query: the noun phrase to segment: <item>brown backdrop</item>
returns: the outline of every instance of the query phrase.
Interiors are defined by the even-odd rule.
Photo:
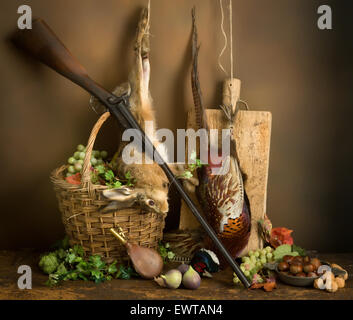
[[[351,127],[352,111],[352,64],[350,58],[352,54],[352,23],[344,1],[324,1],[333,7],[333,31],[320,31],[316,26],[320,1],[260,0],[234,1],[235,75],[243,81],[242,96],[254,110],[270,110],[273,114],[273,129],[268,196],[268,213],[275,226],[284,226],[294,229],[295,242],[306,247],[326,251],[351,251],[353,245],[352,228],[352,132]],[[18,54],[5,39],[17,26],[17,7],[25,1],[7,0],[0,3],[0,98],[1,106],[0,129],[1,157],[0,248],[45,247],[64,234],[54,194],[48,178],[50,171],[65,162],[77,144],[85,142],[97,116],[88,106],[88,95],[82,90],[46,68]],[[185,111],[192,103],[189,78],[190,64],[191,6],[196,5],[201,48],[200,57],[200,74],[205,106],[216,107],[221,100],[220,84],[225,77],[216,62],[223,44],[220,28],[220,13],[218,0],[152,0],[152,78],[151,89],[155,102],[159,126],[172,129],[183,128],[185,123]],[[92,77],[109,89],[126,79],[129,70],[134,32],[140,9],[148,1],[108,0],[53,1],[31,0],[24,3],[31,5],[34,15],[44,18],[88,70]],[[113,151],[118,143],[116,125],[112,120],[104,129],[98,140],[97,148]],[[228,51],[222,60],[229,71]]]

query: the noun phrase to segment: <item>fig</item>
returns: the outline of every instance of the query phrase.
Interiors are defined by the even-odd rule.
[[[297,274],[302,272],[303,270],[303,269],[302,265],[297,263],[292,263],[294,264],[291,264],[290,268],[290,272],[293,274]]]
[[[303,269],[305,273],[309,273],[314,271],[315,267],[310,263],[306,263],[305,265],[304,263]]]
[[[185,288],[194,290],[199,288],[199,287],[201,283],[201,278],[199,274],[194,270],[192,266],[189,266],[188,270],[185,272],[182,278],[182,282]]]
[[[318,269],[321,265],[321,263],[319,259],[317,258],[312,258],[310,261],[310,262],[314,267],[314,271],[318,270]]]
[[[283,261],[278,264],[278,269],[281,271],[285,271],[289,270],[289,264]]]
[[[177,289],[180,285],[182,281],[182,275],[180,271],[176,269],[173,269],[169,271],[164,275],[161,275],[160,278],[156,278],[155,280],[159,285],[164,286],[171,289]],[[162,278],[163,282],[161,280]]]
[[[189,266],[190,265],[185,264],[181,264],[177,269],[183,274],[188,270]]]
[[[285,255],[283,258],[283,262],[285,262],[289,264],[291,264],[294,258],[294,257],[289,255]]]

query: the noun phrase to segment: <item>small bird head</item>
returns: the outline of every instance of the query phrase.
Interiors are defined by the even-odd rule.
[[[220,264],[218,259],[215,253],[209,250],[207,250],[203,248],[196,252],[193,257],[190,264],[199,274],[208,277],[212,277],[211,273],[214,273],[219,271],[219,266]]]

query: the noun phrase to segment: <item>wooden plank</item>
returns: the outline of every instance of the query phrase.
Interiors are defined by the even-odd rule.
[[[242,172],[246,175],[245,188],[249,198],[252,216],[252,229],[249,243],[243,254],[251,250],[262,248],[263,244],[261,239],[258,235],[257,221],[264,217],[266,210],[267,188],[269,161],[271,132],[272,116],[270,112],[252,111],[239,111],[238,115],[235,121],[235,130],[234,134],[236,140],[240,165]],[[179,230],[193,229],[200,226],[185,203],[182,203]],[[210,129],[220,129],[225,127],[226,120],[221,110],[208,109],[206,112]],[[194,200],[195,195],[191,195]]]

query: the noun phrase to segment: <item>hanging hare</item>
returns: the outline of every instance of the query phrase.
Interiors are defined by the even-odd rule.
[[[102,212],[110,212],[135,205],[139,205],[143,210],[156,212],[164,214],[168,212],[168,197],[169,181],[161,168],[156,162],[137,164],[127,164],[123,159],[123,152],[128,143],[122,142],[111,163],[120,177],[125,177],[128,172],[134,179],[134,188],[126,188],[126,187],[104,191],[103,195],[112,201],[109,205],[103,208]],[[149,44],[149,11],[146,7],[142,12],[138,26],[134,50],[135,55],[133,68],[129,76],[128,82],[123,84],[115,89],[113,93],[118,96],[125,94],[129,95],[129,103],[131,112],[141,127],[146,133],[163,158],[167,160],[167,153],[156,137],[156,122],[152,99],[149,91],[150,71],[149,53],[150,49]],[[146,132],[146,121],[152,122],[154,130],[150,133]],[[91,102],[92,106],[96,108],[99,102],[93,98]],[[132,152],[136,155],[139,151],[135,149]],[[148,156],[143,152],[142,159]]]

